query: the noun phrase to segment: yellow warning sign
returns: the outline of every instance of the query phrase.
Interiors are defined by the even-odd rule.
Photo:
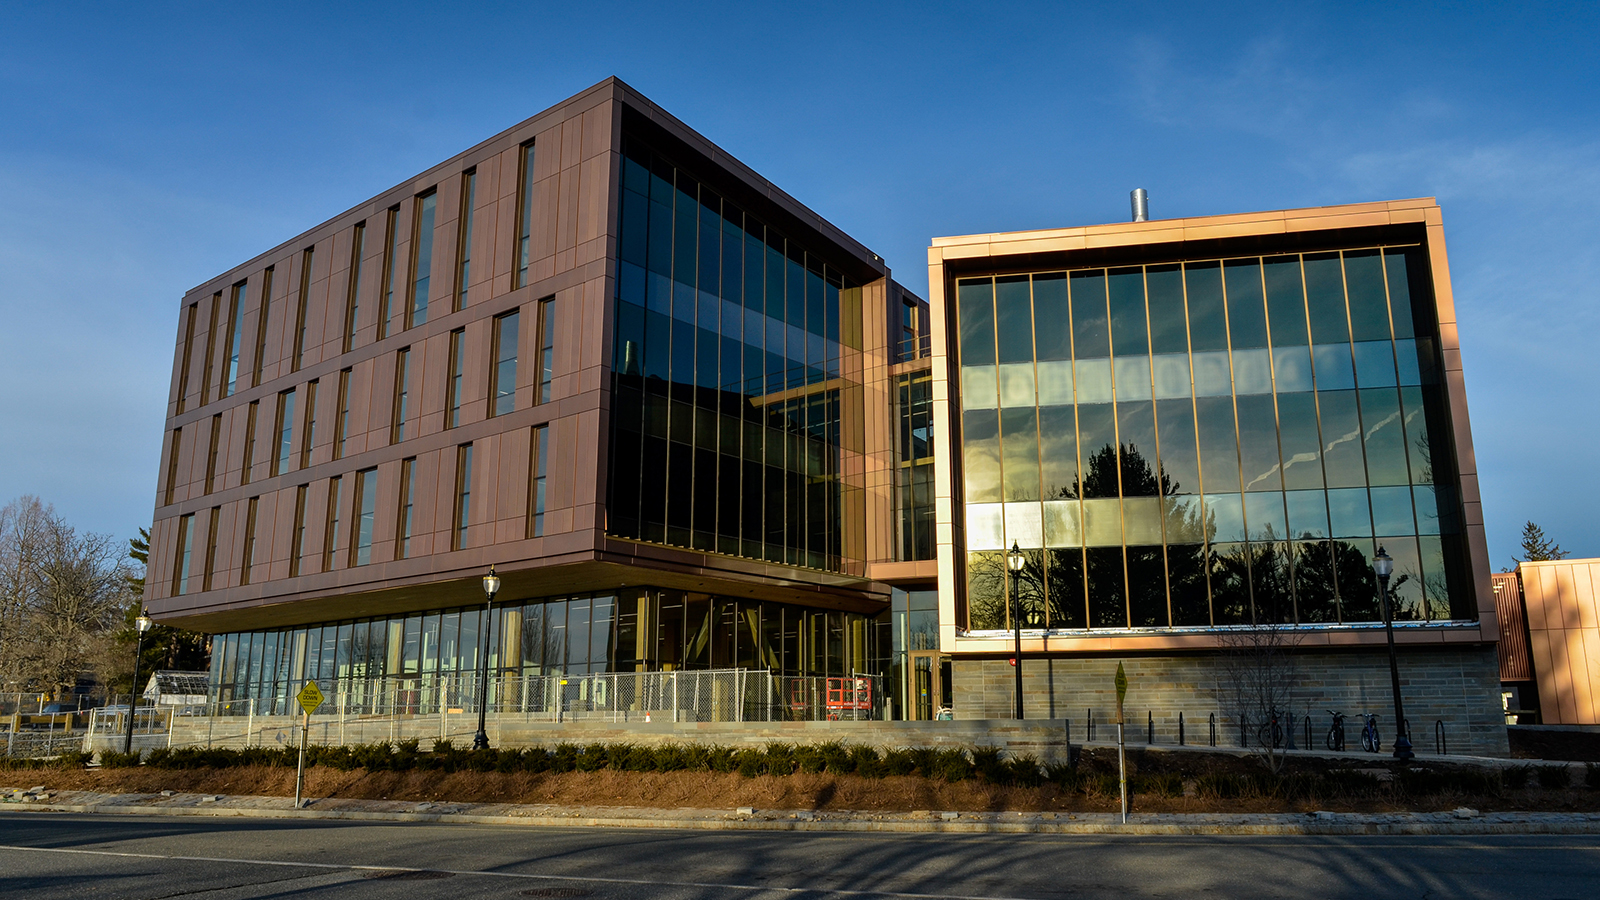
[[[324,696],[315,682],[309,680],[295,697],[307,715],[313,713],[324,701]]]

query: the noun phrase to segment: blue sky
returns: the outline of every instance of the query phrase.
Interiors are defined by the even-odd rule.
[[[1509,564],[1522,522],[1532,519],[1577,556],[1600,556],[1595,485],[1582,473],[1596,463],[1600,254],[1600,85],[1594,5],[1386,4],[828,4],[282,4],[249,12],[215,5],[12,4],[0,9],[0,380],[0,499],[37,493],[85,529],[127,535],[151,520],[178,302],[187,289],[611,74],[622,78],[878,252],[913,290],[926,289],[925,251],[931,236],[1122,221],[1131,187],[1147,187],[1156,218],[1436,195],[1443,206],[1493,567]]]

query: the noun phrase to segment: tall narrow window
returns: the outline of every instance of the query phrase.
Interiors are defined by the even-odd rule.
[[[309,485],[299,485],[296,490],[296,499],[291,537],[290,560],[290,578],[300,575],[301,559],[304,543],[305,519],[307,494]]]
[[[407,328],[425,324],[427,317],[431,272],[433,237],[437,196],[436,191],[430,191],[415,201],[412,247],[414,258],[413,275],[410,293],[411,297],[407,317]]]
[[[247,503],[243,552],[240,565],[241,576],[240,581],[241,586],[250,584],[254,559],[259,496],[249,498]]]
[[[199,303],[193,303],[186,308],[184,319],[184,334],[177,392],[177,403],[176,412],[180,414],[185,411],[191,367],[194,333]]]
[[[315,437],[317,409],[318,380],[314,379],[307,384],[305,403],[305,419],[298,468],[307,468],[311,463],[311,459],[315,446]]]
[[[208,324],[201,394],[201,407],[209,403],[213,371],[214,353],[217,336],[216,332],[219,319],[222,313],[222,294],[219,292],[214,294],[212,299]]]
[[[370,563],[375,511],[377,468],[370,468],[356,472],[354,508],[357,518],[354,527],[349,566],[363,566]]]
[[[341,505],[341,476],[333,476],[329,481],[324,545],[321,571],[328,571],[332,569],[339,536]]]
[[[387,210],[386,223],[386,237],[383,276],[377,326],[377,340],[383,340],[387,335],[388,321],[393,309],[392,299],[397,288],[403,290],[404,280],[401,274],[400,234],[398,228],[399,205]]]
[[[272,458],[271,475],[277,476],[289,470],[292,448],[292,434],[295,404],[295,389],[290,389],[279,393],[274,429],[277,444]]]
[[[527,537],[543,537],[546,500],[546,488],[548,445],[548,425],[540,425],[533,429],[530,447],[530,472],[529,513]]]
[[[490,417],[501,415],[514,411],[516,394],[519,312],[513,311],[494,318],[493,326],[493,339],[490,379]]]
[[[218,534],[220,522],[221,507],[213,507],[210,512],[208,526],[207,545],[203,562],[202,583],[202,591],[207,592],[211,590],[218,544]]]
[[[534,146],[531,142],[522,148],[519,177],[518,252],[518,265],[515,288],[527,285],[530,259],[530,242],[533,199]]]
[[[337,407],[333,448],[333,459],[343,459],[347,434],[349,411],[349,393],[352,368],[345,368],[339,374],[337,398]]]
[[[466,444],[458,447],[455,500],[455,514],[453,518],[452,541],[452,550],[459,550],[467,547],[467,531],[470,518],[471,485],[472,477],[472,444]]]
[[[362,260],[365,254],[366,222],[361,222],[354,227],[345,321],[344,351],[348,352],[352,349],[359,320],[359,291]]]
[[[255,449],[256,433],[256,425],[259,405],[259,401],[251,401],[247,408],[244,447],[241,465],[241,485],[248,485],[252,478],[252,469]]]
[[[218,414],[212,417],[210,433],[210,440],[207,460],[204,490],[205,494],[213,493],[217,466],[221,433],[222,415]]]
[[[266,341],[269,325],[270,301],[274,271],[274,267],[268,267],[263,274],[261,286],[251,384],[253,388],[261,383],[264,368]]]
[[[396,368],[391,431],[391,443],[397,443],[405,439],[408,414],[409,389],[409,365],[410,347],[397,351]]]
[[[179,468],[179,459],[181,448],[182,429],[173,429],[168,465],[167,478],[163,505],[170,505],[174,502]]]
[[[177,539],[177,564],[174,568],[172,595],[179,596],[186,594],[189,579],[194,526],[194,514],[180,516]]]
[[[539,375],[538,402],[543,403],[550,401],[553,376],[553,351],[555,340],[554,298],[547,298],[539,303],[539,312],[540,344],[538,366]]]
[[[472,221],[475,198],[475,188],[476,172],[472,169],[463,174],[462,199],[459,220],[457,282],[456,281],[453,309],[457,311],[465,307],[470,283],[470,267],[472,248]]]
[[[464,345],[464,329],[457,329],[449,333],[449,343],[448,375],[446,400],[447,428],[453,428],[460,424],[461,395],[463,385]]]
[[[416,458],[406,458],[401,463],[399,506],[397,520],[396,543],[396,559],[402,559],[410,557],[410,543],[412,532]]]
[[[232,287],[232,299],[229,306],[226,340],[229,351],[225,381],[221,397],[231,397],[236,389],[239,372],[242,341],[242,335],[247,283],[242,282]]]
[[[314,246],[303,250],[302,256],[293,341],[291,371],[298,371],[301,367],[305,342],[307,322],[308,299],[314,255]]]

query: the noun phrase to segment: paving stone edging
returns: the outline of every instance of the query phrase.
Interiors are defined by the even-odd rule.
[[[326,799],[313,801],[310,808],[295,810],[291,798],[186,794],[116,794],[64,791],[42,800],[0,805],[4,810],[126,815],[235,817],[382,822],[419,822],[556,827],[610,827],[715,830],[979,834],[992,833],[1170,835],[1411,835],[1600,834],[1600,813],[1499,812],[1461,818],[1452,812],[1368,814],[1323,812],[1306,814],[1134,814],[1124,826],[1116,813],[960,813],[929,811],[885,813],[843,811],[658,809],[623,807],[563,807],[542,805],[446,803]]]

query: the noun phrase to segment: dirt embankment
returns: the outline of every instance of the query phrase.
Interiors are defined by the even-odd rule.
[[[912,776],[866,778],[850,775],[810,774],[747,777],[709,772],[634,773],[617,771],[542,773],[336,770],[318,767],[306,771],[306,796],[331,798],[663,808],[729,809],[744,806],[766,809],[848,810],[890,812],[923,810],[1075,812],[1106,812],[1119,807],[1114,781],[1086,790],[1068,791],[1050,783],[1039,787],[1000,786],[975,780],[952,783]],[[1133,806],[1143,812],[1204,813],[1345,811],[1354,812],[1433,811],[1468,806],[1482,810],[1600,811],[1600,792],[1580,786],[1553,790],[1534,787],[1484,796],[1452,791],[1415,798],[1318,796],[1289,799],[1268,796],[1210,797],[1199,795],[1192,780],[1183,782],[1187,796],[1134,795]],[[295,770],[262,765],[231,768],[174,770],[152,769],[35,770],[0,772],[0,785],[123,793],[156,793],[163,790],[228,795],[293,796]]]

